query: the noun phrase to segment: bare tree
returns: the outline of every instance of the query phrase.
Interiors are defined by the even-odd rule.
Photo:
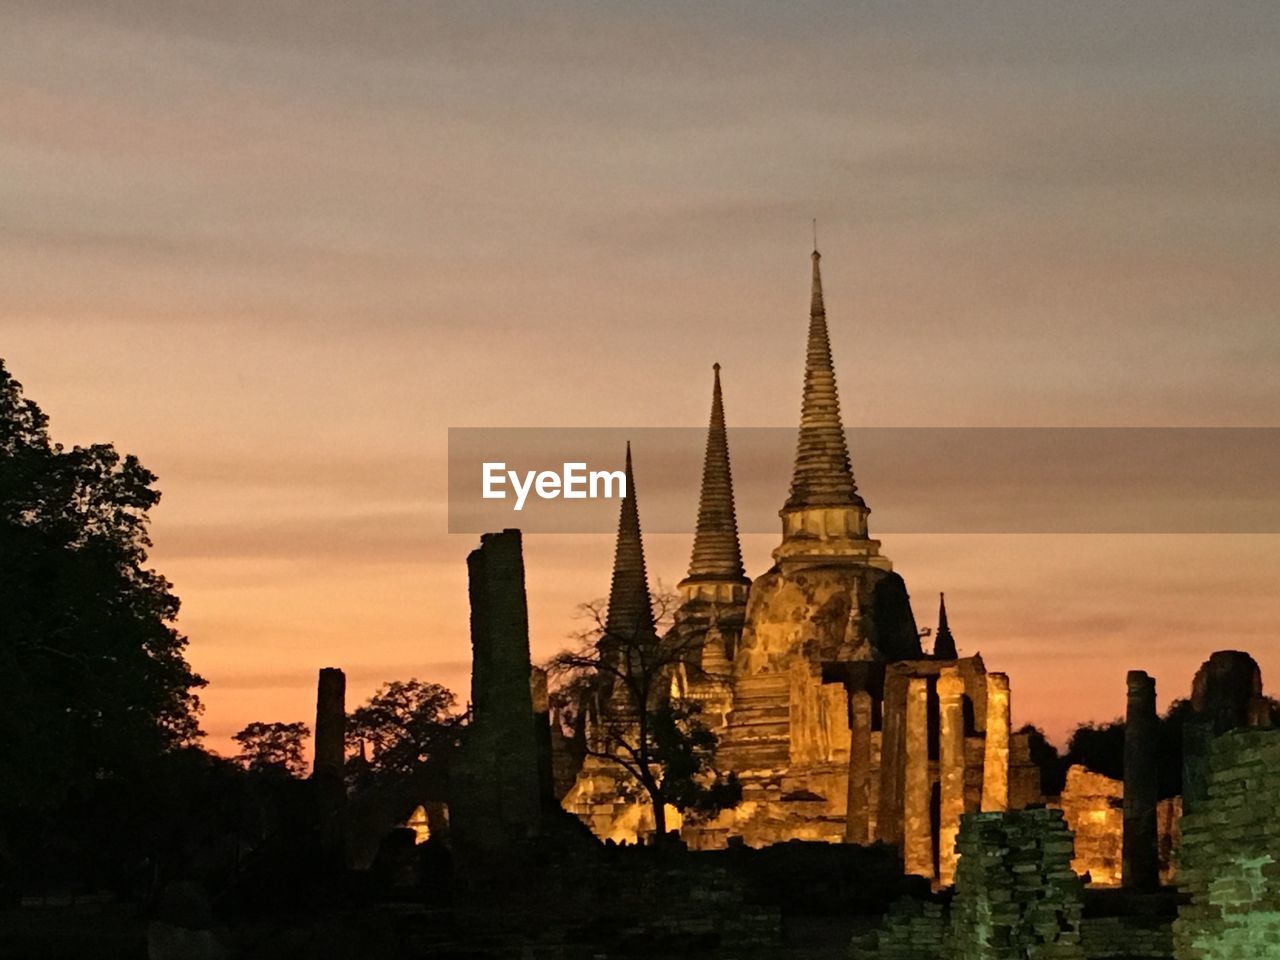
[[[573,635],[574,645],[554,657],[547,665],[556,682],[555,704],[563,722],[585,732],[585,754],[620,767],[652,807],[656,843],[666,838],[666,804],[692,816],[707,816],[738,803],[742,791],[735,775],[722,776],[713,767],[718,737],[702,720],[699,701],[672,695],[673,680],[680,674],[696,680],[725,680],[708,676],[701,668],[701,639],[696,632],[679,628],[673,622],[679,596],[659,588],[652,597],[655,630],[645,625],[628,635],[607,629],[606,604],[600,600],[579,605],[578,614],[589,625]]]

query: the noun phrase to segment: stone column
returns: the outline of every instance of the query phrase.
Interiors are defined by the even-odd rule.
[[[462,748],[450,764],[450,821],[455,850],[470,856],[482,851],[500,851],[541,832],[543,792],[538,733],[536,728],[521,536],[517,529],[482,535],[480,546],[467,557],[471,611],[472,671],[472,720],[463,737]]]
[[[345,713],[345,675],[341,669],[326,666],[319,671],[317,693],[313,774],[317,777],[327,776],[342,779],[344,762]]]
[[[981,808],[983,812],[1003,812],[1008,810],[1009,792],[1009,745],[1011,721],[1010,708],[1010,689],[1008,675],[1001,673],[989,673],[986,678],[987,684],[987,702],[983,773],[983,784]]]
[[[953,884],[957,859],[955,844],[964,807],[965,769],[965,737],[963,704],[964,684],[957,667],[945,667],[941,670],[937,684],[940,730],[939,751],[940,808],[939,817],[939,881],[944,887]]]
[[[904,865],[906,873],[933,879],[935,873],[933,861],[928,746],[928,680],[921,677],[910,677],[907,685],[905,750],[906,754],[903,808],[903,845]]]
[[[881,733],[878,800],[878,808],[875,820],[875,839],[902,849],[904,770],[906,752],[906,704],[907,678],[900,665],[890,664],[886,671],[881,709]]]
[[[869,791],[870,786],[872,718],[872,698],[866,691],[856,691],[850,695],[851,739],[849,763],[848,798],[845,841],[849,843],[864,844],[870,842],[869,827],[870,800]]]
[[[346,797],[344,779],[345,691],[345,676],[341,668],[321,668],[318,675],[312,784],[315,822],[318,830],[321,860],[326,869],[339,870],[345,866],[344,811]]]
[[[1146,672],[1134,670],[1127,674],[1128,691],[1124,749],[1124,818],[1122,883],[1127,889],[1152,890],[1158,888],[1159,878],[1158,844],[1156,811],[1158,796],[1158,756],[1159,750],[1155,682]]]

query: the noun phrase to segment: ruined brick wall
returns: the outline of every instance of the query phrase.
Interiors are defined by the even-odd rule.
[[[1099,886],[1119,886],[1121,879],[1121,865],[1123,822],[1123,782],[1091,771],[1080,765],[1073,765],[1068,772],[1065,785],[1059,801],[1067,824],[1074,837],[1074,851],[1072,867],[1078,875]]]
[[[1280,820],[1275,813],[1280,806],[1280,730],[1246,729],[1228,733],[1214,740],[1208,767],[1207,796],[1183,817],[1179,885],[1191,901],[1180,909],[1174,932],[1177,960],[1218,960],[1273,957],[1280,954]]]
[[[905,898],[893,904],[878,930],[852,938],[849,951],[849,960],[945,960],[950,956],[946,914],[942,903]]]
[[[1086,917],[1081,924],[1082,945],[1087,960],[1168,960],[1173,954],[1173,940],[1168,918],[1141,916]]]
[[[952,950],[946,956],[958,960],[1085,960],[1081,945],[1082,883],[1071,868],[1072,840],[1061,810],[1035,809],[1014,812],[969,814],[962,818],[958,844],[960,854],[951,919]]]
[[[1120,886],[1123,830],[1123,782],[1075,765],[1069,769],[1065,787],[1060,797],[1049,802],[1062,810],[1075,841],[1075,850],[1072,862],[1073,869],[1092,886],[1111,887]],[[1176,880],[1178,851],[1181,840],[1182,801],[1179,797],[1159,801],[1157,808],[1157,829],[1160,882],[1170,886]]]

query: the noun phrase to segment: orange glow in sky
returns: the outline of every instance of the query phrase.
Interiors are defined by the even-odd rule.
[[[351,706],[384,681],[414,676],[446,683],[466,701],[469,651],[464,557],[477,539],[445,533],[445,445],[448,426],[696,426],[706,423],[710,363],[721,362],[731,426],[794,426],[798,419],[807,307],[810,217],[818,216],[834,355],[846,425],[1276,425],[1279,396],[1280,182],[1275,166],[1280,18],[1263,6],[1218,19],[1210,8],[1144,3],[1087,7],[1010,3],[974,9],[815,4],[596,5],[510,6],[228,2],[206,7],[118,1],[9,4],[0,48],[0,353],[64,442],[112,441],[160,475],[152,561],[176,586],[193,664],[207,678],[205,726],[214,749],[250,720],[313,720],[316,669],[345,667]],[[1194,668],[1215,649],[1248,649],[1280,692],[1280,536],[941,536],[884,536],[883,549],[906,579],[921,626],[932,624],[942,589],[959,646],[1011,675],[1015,721],[1041,724],[1059,740],[1077,721],[1118,716],[1128,668],[1153,672],[1162,704],[1187,693]],[[611,538],[539,536],[525,541],[534,653],[546,657],[566,641],[575,604],[607,593]],[[691,537],[649,537],[649,572],[672,584],[684,574]],[[749,575],[764,572],[777,537],[754,534],[743,542]]]

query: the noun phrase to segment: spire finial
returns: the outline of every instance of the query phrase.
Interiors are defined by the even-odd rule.
[[[938,622],[938,626],[933,649],[933,656],[938,659],[953,660],[958,658],[957,648],[951,631],[949,627],[945,603],[945,593],[940,593],[940,600]]]
[[[629,441],[626,448],[625,477],[626,487],[620,510],[614,562],[605,629],[606,633],[627,642],[643,637],[655,629],[639,520],[633,469],[631,447]]]
[[[790,496],[784,509],[800,509],[819,506],[866,506],[856,489],[841,418],[824,305],[819,252],[815,249],[813,253],[811,307],[799,438]]]
[[[816,226],[816,217],[812,219],[813,241],[813,250],[814,254],[818,254],[818,246]]]
[[[688,578],[683,583],[694,581],[719,581],[746,583],[738,535],[720,377],[720,366],[717,362],[713,367],[713,392],[695,537]]]

